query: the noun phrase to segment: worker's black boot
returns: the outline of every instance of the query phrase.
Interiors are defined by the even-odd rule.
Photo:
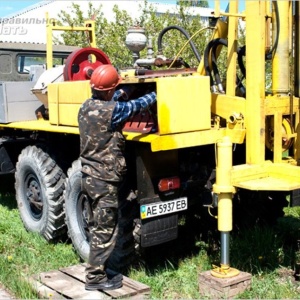
[[[95,274],[88,273],[86,276],[86,280],[85,287],[86,290],[111,290],[116,289],[122,287],[122,281],[123,277],[122,275],[111,270],[108,271],[110,272],[103,271],[99,274],[95,275]]]
[[[117,289],[122,287],[122,280],[111,280],[107,279],[106,281],[102,282],[93,282],[95,283],[90,282],[86,282],[85,287],[85,289],[90,291],[95,290],[104,290],[102,291],[108,290],[112,290]]]
[[[121,280],[122,282],[123,278],[123,275],[120,273],[111,269],[107,268],[105,271],[108,279],[114,281],[119,281]]]

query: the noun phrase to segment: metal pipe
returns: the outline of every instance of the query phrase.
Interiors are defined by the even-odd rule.
[[[133,67],[146,66],[153,66],[155,62],[156,58],[147,58],[143,59],[136,59],[134,63]]]
[[[135,76],[142,76],[143,78],[147,78],[147,77],[151,78],[152,77],[165,76],[172,75],[187,74],[191,74],[196,72],[198,70],[195,68],[183,68],[181,69],[176,69],[158,70],[154,70],[140,69],[136,69],[135,72]]]
[[[273,60],[273,64],[272,81],[273,85],[272,89],[274,94],[288,94],[290,89],[290,81],[289,58],[289,12],[289,1],[277,1],[277,7],[279,15],[279,20],[277,20],[277,24],[274,26],[280,26],[280,29],[277,48]]]
[[[226,265],[224,266],[229,266],[230,264],[230,259],[229,255],[230,251],[229,248],[230,240],[230,236],[229,232],[221,232],[221,266]]]

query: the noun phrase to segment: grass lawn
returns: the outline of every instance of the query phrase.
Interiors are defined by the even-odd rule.
[[[235,228],[231,234],[230,251],[231,266],[252,274],[252,280],[251,289],[238,296],[238,298],[249,299],[300,299],[300,281],[295,280],[295,264],[299,258],[298,244],[300,223],[299,218],[300,208],[285,208],[285,215],[277,220],[274,225],[255,224],[250,228],[245,227]],[[127,276],[151,286],[151,299],[199,299],[198,273],[211,269],[213,264],[219,265],[220,246],[219,241],[219,234],[216,228],[216,220],[212,218],[201,218],[196,214],[189,220],[182,219],[177,240],[158,246],[146,249],[137,264],[129,270]],[[36,294],[26,280],[31,275],[80,263],[79,258],[68,241],[55,243],[48,243],[41,236],[26,231],[20,219],[13,193],[3,191],[0,200],[0,282],[13,293],[16,298],[29,299],[37,298]]]

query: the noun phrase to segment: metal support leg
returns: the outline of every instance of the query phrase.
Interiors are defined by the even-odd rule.
[[[234,188],[231,184],[232,155],[232,144],[229,137],[224,137],[222,141],[218,143],[217,152],[216,182],[216,183],[213,187],[214,192],[218,195],[218,229],[221,234],[221,265],[211,271],[211,275],[218,277],[232,277],[238,275],[239,271],[236,269],[230,268],[229,261],[229,233],[232,229],[232,195],[234,191]]]
[[[228,265],[230,264],[229,251],[230,236],[229,232],[221,232],[221,265]]]

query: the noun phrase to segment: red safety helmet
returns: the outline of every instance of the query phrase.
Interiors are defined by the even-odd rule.
[[[109,64],[103,64],[95,69],[92,74],[90,81],[91,88],[101,91],[109,90],[115,88],[120,83],[122,79],[113,65]]]

